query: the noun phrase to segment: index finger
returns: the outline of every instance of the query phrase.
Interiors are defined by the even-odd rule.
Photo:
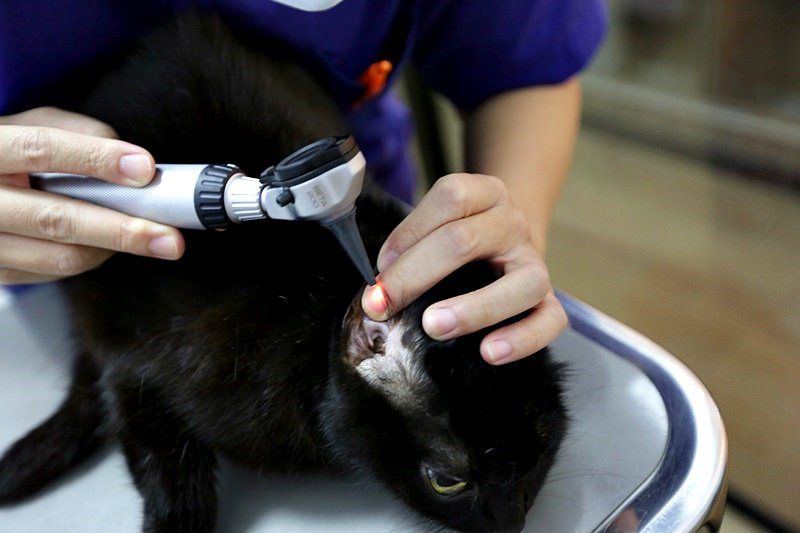
[[[394,259],[440,227],[452,221],[467,217],[485,211],[499,203],[505,194],[505,186],[501,180],[492,176],[462,173],[449,175],[439,179],[414,209],[391,233],[382,247],[378,256],[377,265],[379,271],[385,270]]]
[[[176,259],[182,255],[184,247],[183,238],[177,229],[143,219],[132,217],[107,208],[84,202],[35,190],[0,186],[0,214],[0,232],[71,244],[77,244],[140,255]]]
[[[155,171],[155,164],[151,155],[142,148],[126,142],[87,135],[54,128],[26,126],[5,125],[0,127],[0,174],[25,174],[35,172],[61,172],[82,174],[126,185],[143,185],[151,179]]]

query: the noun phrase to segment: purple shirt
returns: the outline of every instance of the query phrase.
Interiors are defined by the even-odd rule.
[[[399,197],[411,200],[414,180],[409,151],[411,120],[409,112],[390,91],[385,91],[353,110],[352,106],[365,90],[358,77],[373,63],[387,58],[396,66],[389,80],[390,84],[402,66],[412,61],[429,84],[467,111],[496,93],[525,86],[556,83],[571,77],[588,62],[605,32],[604,0],[346,0],[328,11],[307,13],[265,0],[139,0],[130,2],[98,0],[5,0],[0,3],[0,115],[54,103],[48,96],[57,92],[59,81],[67,74],[119,52],[165,18],[191,5],[217,9],[237,27],[286,44],[316,73],[346,113],[350,124],[377,180]]]

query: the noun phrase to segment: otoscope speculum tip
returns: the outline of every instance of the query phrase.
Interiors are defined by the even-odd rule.
[[[355,220],[355,206],[350,211],[339,217],[330,221],[320,223],[333,233],[367,283],[370,285],[375,285],[376,281],[374,269],[371,264]]]

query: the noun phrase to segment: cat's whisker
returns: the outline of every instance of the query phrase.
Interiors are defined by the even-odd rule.
[[[178,463],[180,465],[182,465],[189,445],[189,441],[187,440],[184,444]]]
[[[586,477],[594,477],[613,478],[623,480],[628,480],[635,481],[639,479],[635,476],[625,475],[607,471],[590,471],[580,471],[571,473],[567,473],[547,479],[546,484],[551,484],[574,479],[578,479]]]

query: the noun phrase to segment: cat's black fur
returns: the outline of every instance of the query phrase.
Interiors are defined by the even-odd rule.
[[[519,531],[565,431],[566,417],[560,396],[560,370],[545,351],[515,363],[493,368],[482,361],[477,348],[484,331],[447,342],[434,342],[421,331],[421,312],[432,302],[484,286],[494,278],[489,267],[476,263],[456,272],[386,324],[367,320],[358,306],[361,280],[331,235],[314,223],[264,221],[247,223],[224,232],[186,231],[187,251],[182,261],[168,262],[118,254],[97,270],[65,282],[81,347],[68,397],[54,415],[10,448],[0,462],[0,502],[13,502],[32,494],[112,439],[120,444],[144,503],[145,531],[196,532],[212,530],[216,521],[215,468],[218,453],[259,471],[294,471],[325,468],[337,472],[359,472],[377,479],[411,507],[445,525],[466,531]],[[298,148],[321,137],[345,133],[340,113],[305,71],[241,44],[221,21],[203,16],[189,16],[156,34],[117,69],[103,77],[79,110],[110,123],[123,139],[148,147],[160,162],[236,162],[252,175]],[[358,204],[359,223],[371,257],[405,211],[368,185]],[[433,489],[429,471],[441,487],[463,479],[468,485],[456,495],[441,495]]]

